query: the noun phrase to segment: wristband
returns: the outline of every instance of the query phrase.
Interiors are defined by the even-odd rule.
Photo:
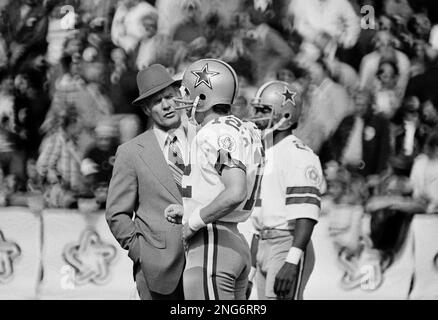
[[[291,247],[291,248],[288,253],[285,261],[292,264],[297,265],[298,265],[301,258],[303,254],[303,250],[300,249],[296,247]]]
[[[201,207],[199,207],[195,209],[190,216],[188,223],[189,227],[194,231],[197,231],[205,227],[206,225],[205,223],[200,216],[200,213]]]
[[[253,266],[251,266],[251,268],[248,278],[249,282],[253,282],[254,279],[256,274],[256,268]]]

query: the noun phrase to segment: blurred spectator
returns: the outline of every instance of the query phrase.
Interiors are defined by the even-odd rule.
[[[37,161],[37,170],[44,180],[51,184],[63,189],[75,191],[79,191],[82,185],[82,179],[80,171],[80,158],[77,144],[78,136],[83,127],[78,114],[78,110],[70,106],[66,111],[57,114],[56,126],[51,131],[44,139],[41,147],[41,151]]]
[[[407,97],[404,101],[402,106],[393,121],[395,125],[392,130],[392,141],[394,153],[397,155],[402,155],[414,157],[421,152],[425,139],[427,133],[424,126],[422,126],[420,119],[420,103],[416,97]]]
[[[425,126],[424,131],[429,132],[431,132],[438,127],[438,101],[434,101],[428,100],[424,102],[421,108],[421,118],[422,122]]]
[[[326,161],[331,160],[335,160],[341,164],[355,169],[361,175],[366,176],[380,174],[387,166],[387,162],[390,155],[390,140],[389,121],[379,115],[373,113],[371,108],[372,102],[372,96],[369,92],[361,91],[355,95],[355,114],[345,118],[324,148],[325,154],[322,158]]]
[[[95,190],[99,187],[108,187],[111,178],[115,154],[117,149],[117,141],[118,131],[116,125],[108,121],[103,121],[98,124],[95,131],[96,137],[96,142],[85,153],[82,161],[81,162],[81,171],[86,183],[87,190]]]
[[[114,118],[121,120],[123,117],[135,117],[137,122],[138,130],[134,131],[135,127],[132,127],[133,133],[129,136],[134,137],[141,132],[146,126],[146,119],[142,111],[137,108],[133,108],[131,103],[138,95],[138,90],[136,80],[137,73],[131,62],[121,48],[116,48],[112,50],[111,55],[112,62],[114,67],[110,77],[109,97],[114,107]]]
[[[86,24],[90,24],[95,26],[100,25],[106,33],[110,30],[110,20],[115,8],[115,6],[118,0],[80,0],[79,11],[81,13],[81,17],[82,23]]]
[[[137,0],[123,0],[120,1],[113,19],[111,30],[111,38],[114,44],[124,50],[128,54],[132,53],[137,48],[140,41],[148,32],[142,22],[143,18],[148,15],[151,17],[156,15],[156,20],[158,17],[156,8],[145,2]]]
[[[326,59],[325,61],[326,63],[332,78],[339,84],[345,87],[351,97],[359,88],[359,76],[355,69],[346,63],[342,62],[335,57],[334,59]]]
[[[0,116],[2,120],[1,122],[4,129],[7,129],[12,132],[16,130],[16,121],[15,114],[16,112],[15,107],[14,84],[14,80],[6,71],[0,73]]]
[[[175,41],[180,41],[187,44],[200,37],[204,36],[204,29],[203,22],[201,16],[201,11],[202,9],[200,1],[188,1],[182,4],[187,9],[185,10],[186,14],[183,21],[176,25],[173,33],[168,35]],[[205,1],[203,4],[206,5]]]
[[[241,5],[246,1],[244,0],[157,0],[155,5],[158,11],[159,18],[158,25],[158,33],[169,36],[172,39],[179,40],[188,43],[203,35],[206,22],[213,16],[217,16],[218,23],[217,30],[217,34],[220,35],[222,27],[227,28],[231,25],[236,13],[245,11],[246,7]]]
[[[258,88],[254,86],[254,78],[251,69],[252,69],[250,60],[241,58],[234,62],[231,62],[230,64],[236,72],[238,77],[239,89],[235,103],[231,107],[231,114],[232,114],[241,119],[250,118],[252,114],[252,109],[250,104],[255,96]]]
[[[410,62],[407,56],[402,52],[395,49],[394,44],[395,46],[394,37],[387,31],[379,31],[376,35],[373,41],[374,41],[376,50],[365,56],[362,60],[360,68],[360,86],[364,89],[372,89],[379,67],[381,60],[393,60],[397,66],[399,75],[396,87],[403,95],[404,93],[409,79],[410,71]]]
[[[410,175],[414,158],[402,155],[390,157],[388,168],[374,184],[368,184],[370,190],[373,196],[368,201],[366,205],[367,212],[375,212],[382,209],[388,209],[400,211],[406,213],[423,213],[425,209],[424,203],[416,201],[412,198],[412,194],[413,190]]]
[[[409,176],[412,168],[413,161],[412,157],[401,155],[397,156],[392,156],[389,160],[389,164],[388,168],[385,173],[382,173],[382,176],[378,186],[378,190],[376,190],[378,195],[397,195],[405,197],[410,197],[412,194],[412,187],[409,180]]]
[[[136,116],[123,116],[119,121],[119,140],[120,144],[122,144],[132,139],[142,132],[142,128],[143,130],[145,129],[141,127],[140,119]]]
[[[294,134],[298,137],[315,152],[319,153],[320,149],[324,142],[328,140],[336,130],[343,119],[354,111],[350,98],[346,89],[340,85],[332,81],[328,75],[328,70],[323,60],[316,62],[309,61],[301,64],[309,74],[311,83],[306,96],[305,105],[297,128]]]
[[[383,10],[386,15],[395,17],[399,17],[406,22],[410,18],[413,13],[413,9],[410,5],[408,0],[384,0],[383,3]]]
[[[47,47],[46,37],[48,30],[48,18],[46,9],[41,2],[34,0],[25,0],[21,1],[11,1],[5,9],[0,29],[1,33],[9,45],[10,53],[10,65],[16,70],[40,54],[45,54]]]
[[[412,50],[411,65],[411,78],[417,76],[426,72],[426,68],[428,63],[428,59],[426,49],[426,42],[422,40],[415,40],[413,44]]]
[[[25,181],[25,151],[22,142],[23,136],[20,137],[17,129],[17,112],[15,104],[15,99],[13,94],[14,84],[13,80],[10,76],[3,74],[0,85],[0,169],[4,176],[12,175],[16,177],[20,188],[22,187]]]
[[[428,40],[431,32],[432,27],[431,22],[428,17],[427,14],[423,13],[416,13],[411,17],[407,23],[407,27],[410,32],[411,32],[413,40],[414,39],[426,41]]]
[[[360,31],[360,26],[359,19],[349,1],[345,0],[291,0],[289,8],[289,13],[294,17],[294,26],[302,37],[307,41],[311,42],[318,38],[321,33],[327,33],[332,38],[334,42],[342,47],[349,48],[353,47],[357,41]]]
[[[65,5],[62,3],[58,3],[52,10],[52,12],[49,18],[47,38],[48,45],[46,57],[47,61],[52,65],[57,64],[61,58],[63,53],[63,48],[64,44],[68,37],[77,32],[74,28],[69,29],[65,28],[62,24],[63,13],[61,13],[61,8]]]
[[[438,99],[438,90],[436,90],[436,79],[438,79],[438,59],[436,59],[427,69],[424,73],[416,76],[410,79],[408,86],[406,90],[406,96],[414,96],[418,97],[421,103],[422,103],[430,99],[433,100]]]
[[[359,249],[363,231],[362,226],[363,222],[364,210],[363,204],[367,197],[367,192],[364,179],[343,167],[341,167],[336,170],[335,178],[328,180],[328,190],[327,194],[331,201],[328,204],[326,201],[322,211],[327,213],[329,220],[329,233],[332,238],[339,252],[348,256],[356,254]]]
[[[15,78],[16,99],[15,102],[18,121],[17,122],[17,129],[23,141],[23,147],[26,151],[28,157],[37,157],[39,148],[42,138],[42,136],[39,130],[45,118],[50,103],[49,99],[44,90],[43,83],[43,75],[38,71],[31,69],[27,69],[19,72]]]
[[[435,129],[429,136],[426,142],[425,151],[424,153],[419,155],[415,160],[410,177],[413,188],[413,195],[414,199],[426,201],[427,205],[426,213],[438,213],[438,131]]]
[[[32,193],[39,192],[43,192],[44,190],[43,181],[42,176],[38,173],[36,160],[32,158],[31,158],[27,160],[26,167],[27,180],[26,189],[27,191]]]
[[[380,114],[388,119],[392,119],[396,112],[400,106],[401,100],[403,93],[398,90],[397,86],[397,82],[399,74],[397,66],[394,62],[390,60],[388,61],[382,60],[379,65],[377,73],[377,78],[374,85],[373,89],[374,99],[374,103],[373,108],[375,112]]]
[[[80,153],[83,154],[88,146],[92,143],[94,129],[99,121],[114,113],[112,101],[109,98],[103,79],[107,71],[103,62],[97,62],[89,57],[84,57],[85,62],[79,57],[74,55],[73,57],[66,57],[66,67],[63,74],[56,83],[51,106],[42,127],[43,131],[51,130],[52,122],[56,121],[58,114],[65,113],[67,109],[75,108],[78,110],[84,130],[81,131],[78,143]],[[84,51],[83,55],[92,54],[91,52]]]
[[[437,51],[438,51],[438,25],[436,25],[432,28],[429,40],[429,42],[432,48],[433,49]]]
[[[279,67],[288,61],[290,61],[294,54],[293,50],[278,32],[267,24],[257,20],[247,23],[245,31],[242,35],[244,43],[246,58],[250,58],[256,85],[260,85],[269,80],[275,80],[276,76],[275,74]]]
[[[6,42],[1,33],[0,36],[0,70],[3,70],[8,68],[9,59],[8,54],[8,47]]]

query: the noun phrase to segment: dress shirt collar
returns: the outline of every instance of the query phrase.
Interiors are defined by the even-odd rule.
[[[181,145],[186,140],[186,136],[185,131],[182,125],[176,129],[173,129],[166,132],[155,125],[154,124],[153,129],[153,130],[155,134],[158,141],[159,146],[161,150],[164,150],[165,145],[169,135],[169,133],[173,133],[177,138]]]

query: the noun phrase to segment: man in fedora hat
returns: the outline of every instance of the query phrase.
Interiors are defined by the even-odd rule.
[[[113,234],[122,247],[128,250],[128,256],[134,261],[134,277],[141,300],[183,299],[182,276],[185,262],[180,225],[169,224],[165,219],[163,212],[171,204],[182,204],[181,181],[188,153],[186,127],[182,122],[180,111],[176,110],[173,98],[179,94],[177,81],[173,79],[162,65],[154,64],[138,73],[137,80],[140,95],[133,103],[141,108],[152,121],[152,127],[142,134],[120,146],[117,152],[107,198],[106,219]]]

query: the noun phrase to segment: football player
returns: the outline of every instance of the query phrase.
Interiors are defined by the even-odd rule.
[[[183,209],[177,205],[167,208],[165,214],[170,222],[177,223],[178,217],[183,213],[183,239],[187,248],[184,276],[184,290],[185,298],[199,300],[209,299],[244,300],[250,271],[250,249],[243,235],[238,231],[237,224],[248,219],[255,204],[255,197],[260,179],[260,164],[263,156],[261,137],[255,125],[238,119],[230,114],[231,106],[238,91],[238,81],[234,70],[225,62],[214,59],[204,59],[195,62],[187,68],[183,76],[181,90],[184,98],[176,100],[186,107],[190,107],[190,121],[198,125],[198,130],[191,145],[190,154],[190,166],[186,168],[183,180]]]
[[[319,157],[291,133],[296,127],[301,111],[302,101],[298,87],[281,81],[271,81],[260,87],[252,103],[255,109],[254,121],[264,131],[265,157],[265,167],[256,206],[251,218],[256,231],[251,246],[253,265],[250,277],[251,283],[256,274],[258,299],[302,299],[304,288],[314,267],[314,251],[310,240],[314,226],[318,221],[323,183],[323,176]]]

